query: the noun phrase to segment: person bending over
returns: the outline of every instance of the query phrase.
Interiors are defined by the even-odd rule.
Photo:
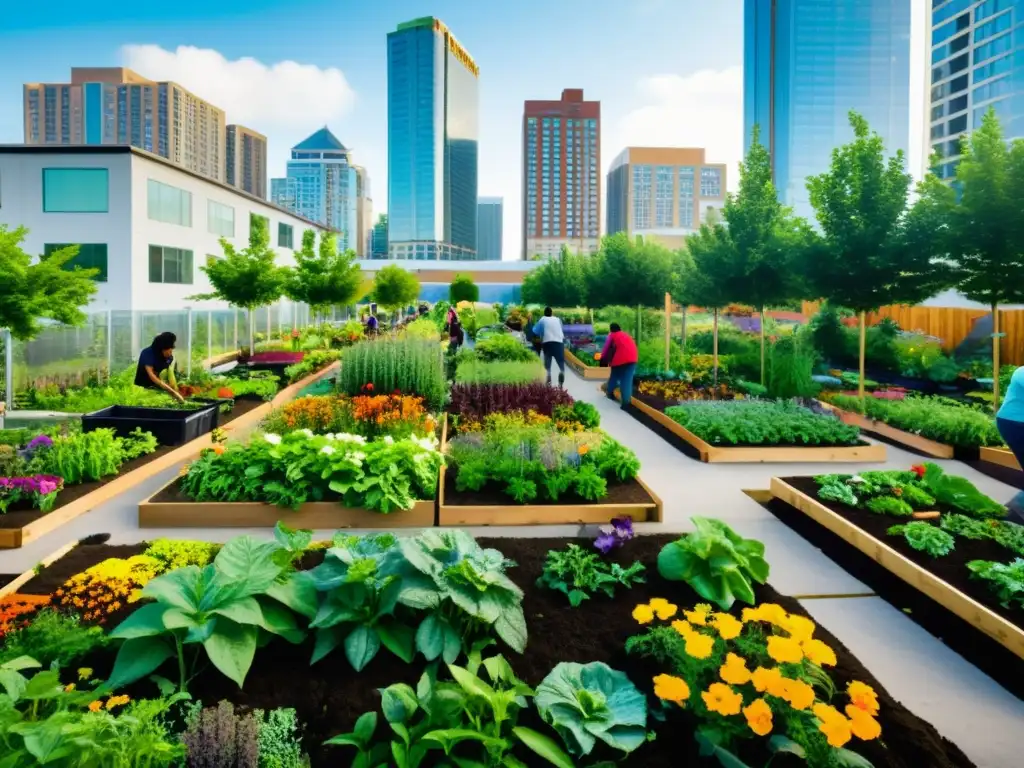
[[[551,385],[551,372],[550,367],[553,359],[559,367],[558,386],[563,387],[565,376],[564,347],[564,333],[561,321],[553,315],[552,307],[545,307],[543,316],[533,328],[533,333],[540,338],[547,384]]]
[[[163,389],[174,398],[180,402],[184,402],[184,398],[172,384],[162,381],[159,375],[165,370],[169,370],[169,377],[173,370],[173,353],[176,341],[176,335],[170,332],[162,332],[154,338],[152,344],[140,352],[134,383],[138,386],[154,389]]]
[[[636,344],[632,337],[621,329],[621,325],[611,322],[610,331],[601,354],[600,365],[610,367],[610,374],[606,391],[609,398],[614,400],[614,392],[617,386],[620,391],[621,406],[623,410],[628,410],[631,398],[633,379],[638,360],[638,352]]]

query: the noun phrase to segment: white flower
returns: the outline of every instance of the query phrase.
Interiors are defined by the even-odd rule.
[[[335,439],[335,435],[332,433],[328,433],[322,436],[323,437],[327,440],[332,441]]]
[[[304,428],[299,430],[298,431],[303,434],[307,437],[314,437],[314,433],[309,428]]]
[[[273,445],[277,445],[281,443],[282,438],[278,434],[268,433],[264,435],[264,439],[269,443]]]
[[[394,439],[389,435],[385,436],[383,440],[385,444],[390,445],[394,444]]]
[[[328,445],[324,445],[321,449],[321,453],[328,455],[335,453],[335,447]]]
[[[351,454],[350,458],[356,462],[361,462],[366,459],[366,454],[360,451],[356,451]]]
[[[334,436],[336,440],[361,445],[366,445],[366,438],[360,435],[345,433],[339,433]]]

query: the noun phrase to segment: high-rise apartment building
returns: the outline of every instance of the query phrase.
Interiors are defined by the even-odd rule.
[[[585,101],[583,89],[564,89],[559,101],[526,101],[524,107],[523,130],[523,260],[538,255],[553,256],[559,253],[563,244],[585,253],[595,252],[599,248],[600,226],[600,101]]]
[[[883,139],[888,153],[908,152],[910,125],[910,64],[911,0],[745,0],[744,37],[744,145],[749,149],[753,127],[759,124],[762,142],[771,152],[775,181],[781,200],[798,214],[814,220],[805,180],[829,169],[832,149],[853,139],[847,116],[851,110],[859,112]]]
[[[1024,20],[1024,0],[933,0],[930,12],[931,50],[930,91],[929,146],[943,157],[935,172],[943,178],[953,178],[958,161],[961,136],[980,126],[983,115],[994,107],[1007,139],[1024,138],[1024,99],[1020,96],[1024,88],[1024,34],[1019,27]]]
[[[357,243],[354,249],[359,258],[369,258],[371,238],[373,226],[373,208],[369,174],[363,166],[354,166],[356,173],[357,238]]]
[[[351,161],[350,152],[325,126],[294,147],[286,168],[286,178],[271,179],[271,198],[274,203],[337,232],[338,248],[356,250],[358,237],[357,172]]]
[[[431,16],[401,24],[388,35],[388,173],[389,257],[394,259],[443,260],[476,258],[477,241],[476,230],[478,177],[478,66],[441,21]]]
[[[502,261],[503,225],[503,197],[480,197],[478,203],[477,228],[478,260],[485,261]]]
[[[725,164],[707,162],[703,148],[673,148],[629,147],[622,151],[613,162],[607,176],[606,191],[607,210],[606,223],[609,235],[620,232],[652,238],[671,248],[681,247],[686,236],[693,233],[713,210],[721,211],[725,203],[727,177]]]
[[[134,146],[161,156],[191,171],[220,182],[225,180],[226,153],[225,114],[222,110],[172,82],[153,82],[126,68],[72,68],[70,84],[30,83],[23,86],[25,143],[32,145],[50,144],[79,145],[117,144]]]
[[[376,223],[372,228],[370,250],[370,258],[375,259],[388,259],[388,214],[380,214]]]
[[[226,157],[225,182],[255,196],[267,199],[267,140],[265,136],[244,126],[233,124],[226,127]]]

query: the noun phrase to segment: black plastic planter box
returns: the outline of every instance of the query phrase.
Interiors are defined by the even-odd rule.
[[[219,403],[212,403],[196,409],[169,409],[123,406],[115,405],[84,415],[81,420],[84,432],[102,428],[112,428],[119,437],[127,437],[136,427],[152,433],[160,445],[169,446],[180,445],[200,437],[218,426]]]

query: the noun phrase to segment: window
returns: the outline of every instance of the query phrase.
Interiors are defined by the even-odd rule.
[[[250,213],[250,238],[257,231],[257,227],[262,226],[265,232],[269,235],[269,218],[254,213]]]
[[[99,273],[92,279],[98,282],[107,282],[108,276],[108,259],[107,244],[44,244],[44,258],[48,258],[55,252],[74,245],[78,247],[78,254],[66,262],[63,269],[70,271],[78,267],[85,269],[98,269]]]
[[[109,209],[109,171],[105,168],[44,168],[42,172],[43,188],[43,213],[106,213]]]
[[[192,227],[192,213],[191,208],[192,198],[191,193],[149,178],[148,183],[148,197],[147,206],[149,219],[166,223]]]
[[[950,120],[948,127],[948,135],[953,136],[967,130],[967,115],[963,114]]]
[[[163,246],[150,245],[149,250],[149,277],[151,283],[184,284],[193,284],[193,251]]]
[[[719,197],[722,195],[721,184],[721,169],[717,168],[701,168],[700,179],[701,186],[700,193],[701,197]]]
[[[208,232],[226,237],[234,237],[235,232],[234,221],[234,210],[231,206],[224,205],[213,200],[208,200]]]
[[[293,226],[279,222],[278,229],[277,245],[280,247],[289,248],[293,248]]]

